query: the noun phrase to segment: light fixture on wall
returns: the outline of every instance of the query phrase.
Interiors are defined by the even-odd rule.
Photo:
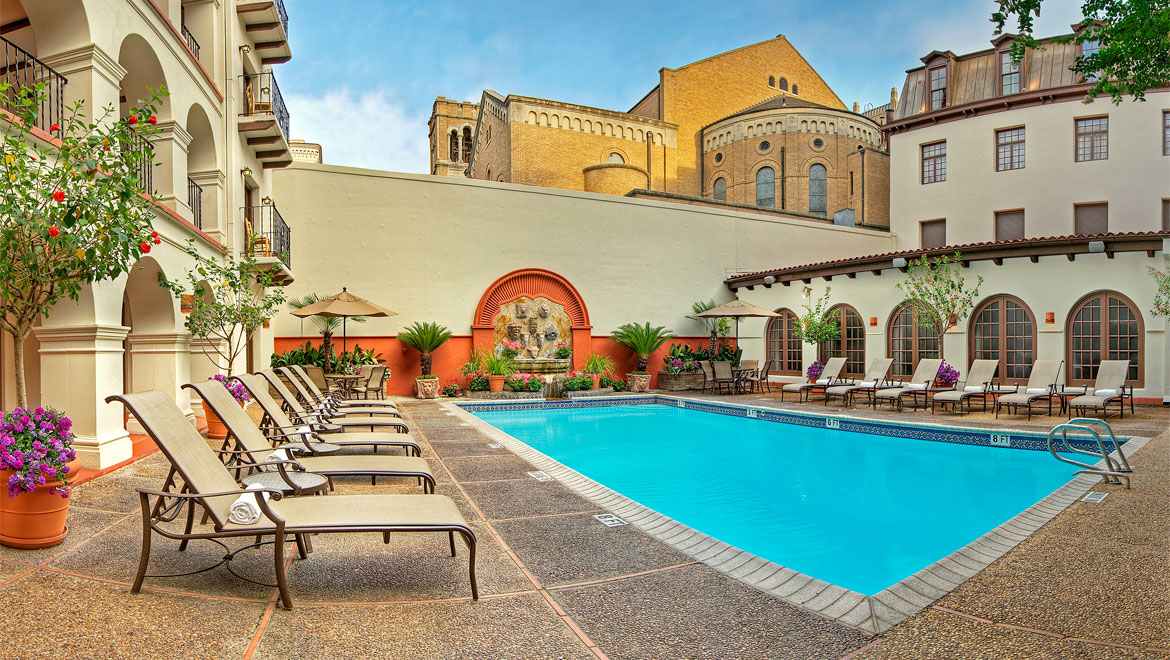
[[[803,299],[807,300],[810,298],[812,291],[809,286],[803,286],[801,294]]]
[[[869,317],[869,323],[870,327],[876,327],[877,325],[877,321],[878,321],[877,317]]]
[[[251,169],[246,167],[241,169],[241,175],[246,177],[250,177],[253,173]]]
[[[244,44],[239,47],[239,49],[242,54],[246,54],[250,53],[251,49],[251,48],[248,44]]]
[[[268,95],[271,91],[269,87],[262,87],[260,91],[264,95]]]
[[[1105,243],[1102,241],[1090,241],[1088,244],[1088,249],[1090,253],[1100,253],[1105,252]]]
[[[773,275],[769,275],[764,277],[763,281],[765,285],[772,285],[776,283],[776,279]]]
[[[1054,312],[1045,312],[1045,324],[1055,324],[1055,316]]]
[[[261,201],[262,201],[262,204],[267,205],[273,204],[272,203],[272,199],[269,197],[263,197]]]
[[[907,266],[907,259],[899,257],[892,260],[892,266],[896,268],[903,268]]]

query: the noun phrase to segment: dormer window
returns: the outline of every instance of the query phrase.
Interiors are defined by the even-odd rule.
[[[1081,58],[1082,65],[1089,57],[1098,53],[1100,49],[1100,42],[1097,40],[1087,40],[1081,43]],[[1083,74],[1084,80],[1088,82],[1094,82],[1098,79],[1096,73],[1085,71]]]
[[[947,67],[941,66],[929,70],[930,90],[930,95],[931,111],[945,108],[947,104]]]
[[[1019,63],[1013,61],[1011,51],[1004,51],[999,53],[1000,59],[1000,67],[1001,95],[1007,95],[1019,93],[1020,88],[1020,78]]]

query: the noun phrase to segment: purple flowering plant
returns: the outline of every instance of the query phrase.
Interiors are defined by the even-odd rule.
[[[825,365],[820,360],[816,360],[807,368],[807,376],[810,381],[814,381],[822,375]]]
[[[49,492],[68,498],[70,492],[68,463],[77,457],[71,446],[75,435],[71,431],[72,421],[55,410],[39,407],[34,410],[19,407],[4,414],[0,424],[0,470],[13,470],[7,482],[8,495],[11,499],[22,493],[31,492],[55,478],[57,484]]]
[[[958,370],[954,367],[950,365],[944,360],[940,366],[935,378],[935,383],[954,383],[958,381],[960,375]]]
[[[231,393],[238,403],[245,404],[250,401],[250,397],[244,385],[238,380],[234,379],[230,379],[221,374],[215,374],[208,380],[213,380],[219,382]]]

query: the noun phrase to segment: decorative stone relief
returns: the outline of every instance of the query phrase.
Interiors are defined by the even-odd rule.
[[[542,297],[531,298],[522,297],[501,306],[500,311],[493,320],[494,331],[493,348],[498,354],[504,341],[519,342],[525,346],[518,357],[522,360],[553,359],[557,344],[562,342],[571,345],[571,320],[562,305]]]

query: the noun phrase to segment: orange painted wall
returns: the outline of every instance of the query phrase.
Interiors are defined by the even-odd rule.
[[[348,339],[350,349],[356,342],[364,349],[373,348],[391,370],[392,376],[387,383],[387,395],[413,395],[414,379],[420,372],[419,353],[395,338],[386,336],[355,336]],[[443,384],[450,382],[466,385],[460,369],[469,357],[472,346],[471,335],[459,335],[453,337],[433,354],[433,373],[437,374]],[[635,367],[636,359],[631,352],[615,343],[608,335],[591,337],[592,350],[612,357],[618,365],[618,374],[624,374]],[[686,343],[694,347],[707,346],[707,337],[676,337],[666,342],[663,347],[650,358],[649,369],[652,375],[651,387],[657,387],[657,371],[662,368],[664,357],[671,342],[678,344]],[[319,347],[320,336],[306,337],[275,337],[274,350],[279,353],[302,346],[307,340]]]

